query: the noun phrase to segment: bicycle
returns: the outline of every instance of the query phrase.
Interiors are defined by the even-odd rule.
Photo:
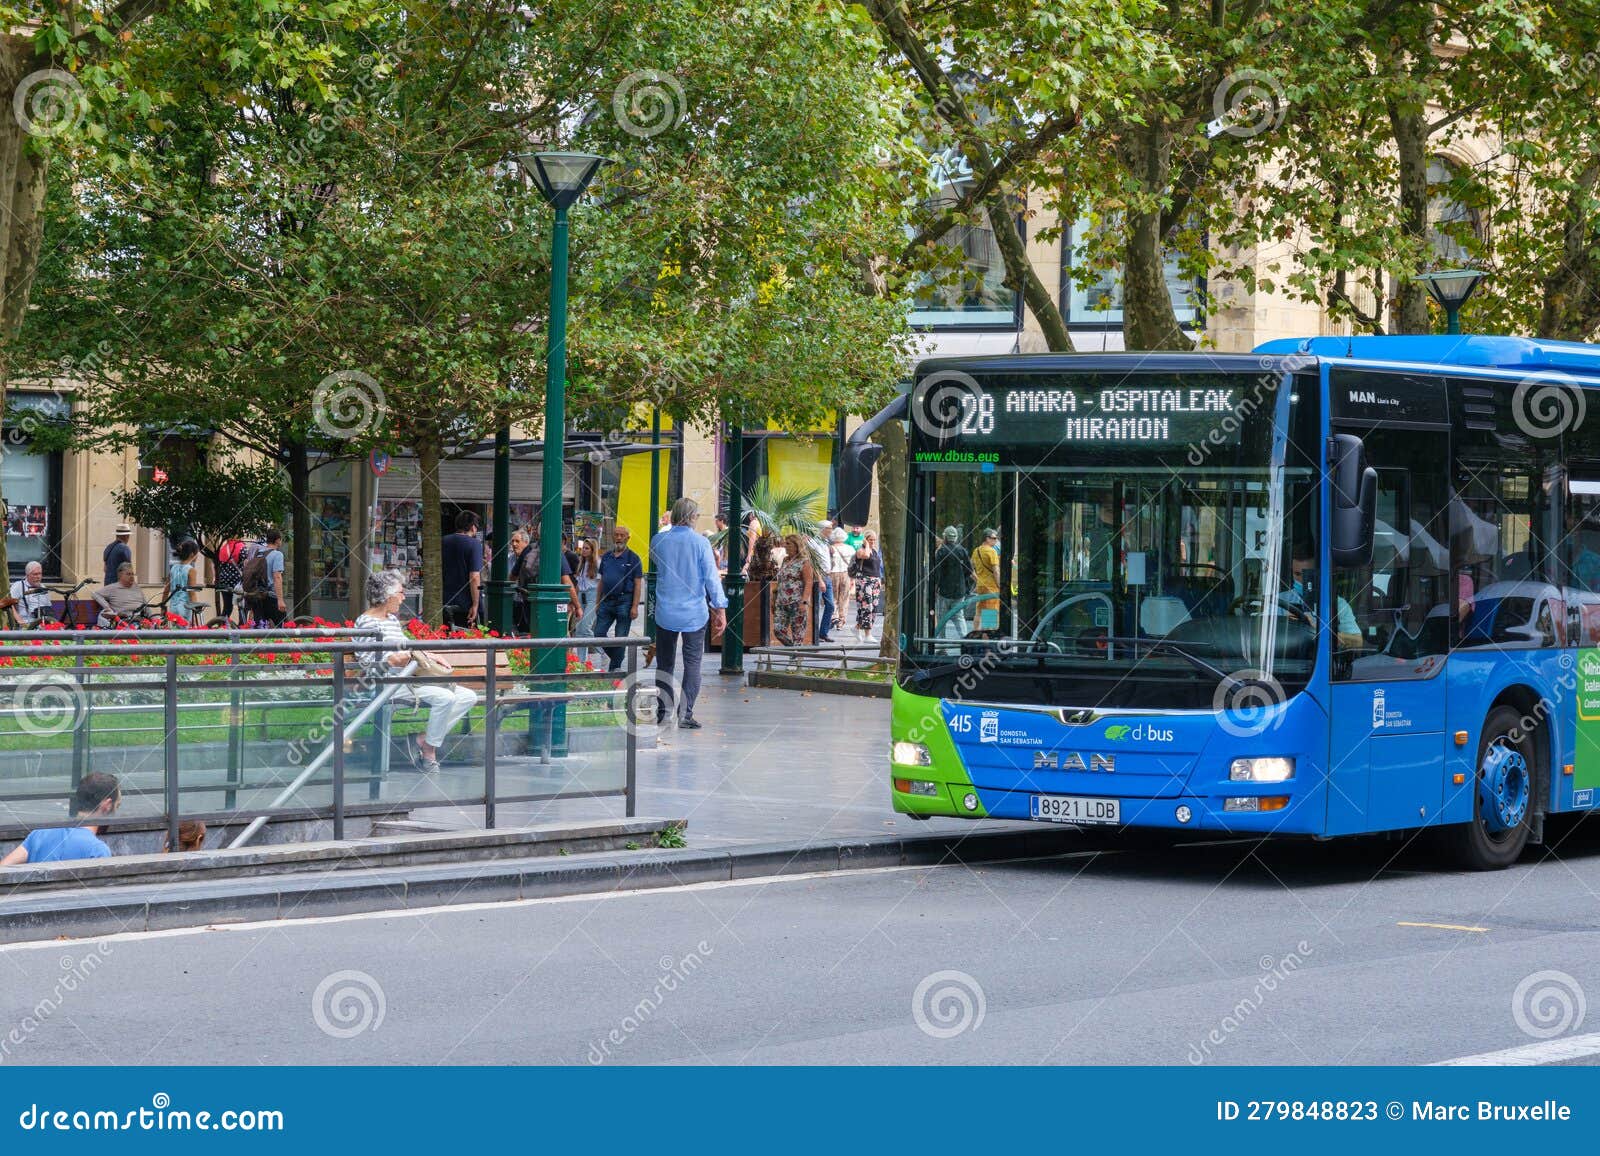
[[[157,602],[143,601],[138,609],[130,614],[109,610],[102,611],[99,616],[106,628],[135,630],[154,629],[169,629],[172,625],[167,608],[174,595],[170,594]],[[205,604],[193,603],[190,608],[189,626],[196,628],[201,626],[200,616],[209,607]],[[186,588],[191,592],[203,589],[197,585]]]
[[[31,630],[47,629],[57,626],[70,629],[77,624],[74,607],[86,604],[93,605],[92,600],[74,599],[76,595],[87,586],[92,586],[94,579],[85,579],[69,590],[42,586],[39,590],[52,596],[50,605],[40,609],[33,619],[20,628]],[[0,611],[10,612],[15,621],[14,607],[20,603],[18,599],[9,596],[0,600]],[[57,598],[61,607],[60,612],[56,610]]]

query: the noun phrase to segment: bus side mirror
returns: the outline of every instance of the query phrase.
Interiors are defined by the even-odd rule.
[[[883,450],[881,445],[866,440],[858,441],[853,438],[844,447],[839,463],[838,476],[838,524],[852,527],[865,525],[869,522],[875,465]]]
[[[1373,553],[1378,476],[1376,470],[1365,465],[1364,443],[1358,436],[1338,433],[1331,438],[1329,450],[1329,472],[1332,489],[1330,560],[1335,568],[1358,568],[1370,565]]]

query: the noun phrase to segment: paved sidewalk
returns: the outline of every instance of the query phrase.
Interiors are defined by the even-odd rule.
[[[889,701],[880,699],[746,687],[741,679],[718,674],[719,655],[707,654],[696,716],[704,725],[699,731],[667,731],[656,750],[639,752],[639,815],[687,815],[690,845],[703,848],[879,835],[914,836],[1025,828],[1028,824],[934,818],[920,823],[890,810],[887,777]],[[501,806],[498,824],[504,826],[579,818],[621,817],[621,799],[577,800]],[[415,812],[413,818],[474,826],[482,824],[482,808],[430,808]]]

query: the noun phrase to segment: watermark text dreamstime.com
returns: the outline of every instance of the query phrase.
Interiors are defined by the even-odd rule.
[[[678,958],[663,956],[658,962],[659,974],[651,988],[602,1039],[592,1042],[587,1057],[590,1064],[597,1066],[612,1058],[613,1050],[621,1048],[631,1037],[651,1020],[664,1004],[667,998],[700,969],[713,953],[712,945],[702,940],[695,945],[695,949]]]
[[[1191,1045],[1187,1057],[1190,1063],[1197,1066],[1212,1058],[1213,1051],[1223,1045],[1235,1033],[1242,1029],[1280,987],[1286,983],[1315,951],[1310,944],[1302,940],[1296,944],[1295,949],[1279,957],[1263,956],[1259,962],[1260,971],[1249,992],[1238,1000],[1212,1029],[1197,1043]]]

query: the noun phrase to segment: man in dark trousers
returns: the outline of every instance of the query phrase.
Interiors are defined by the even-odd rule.
[[[122,563],[131,563],[133,559],[129,542],[132,531],[132,527],[124,522],[116,526],[113,541],[106,546],[103,552],[104,574],[104,585],[113,585],[117,580],[118,570]]]
[[[709,539],[694,530],[700,512],[696,501],[681,497],[671,508],[671,527],[655,535],[650,544],[652,571],[656,577],[657,676],[666,675],[663,698],[658,701],[658,720],[676,718],[678,726],[691,731],[702,725],[692,716],[701,681],[701,665],[709,623],[714,630],[726,629],[726,600]],[[680,652],[682,657],[681,693],[675,693],[671,682]]]
[[[596,616],[594,629],[597,636],[606,637],[614,631],[616,637],[627,637],[639,609],[645,584],[640,556],[628,547],[630,532],[626,526],[618,525],[613,529],[613,548],[600,558]],[[623,648],[606,648],[610,671],[617,671],[623,665]]]
[[[477,621],[483,566],[483,545],[480,535],[480,520],[477,514],[469,510],[459,511],[455,521],[456,532],[446,536],[441,545],[441,568],[443,583],[443,615],[445,624],[463,629],[472,627]]]

